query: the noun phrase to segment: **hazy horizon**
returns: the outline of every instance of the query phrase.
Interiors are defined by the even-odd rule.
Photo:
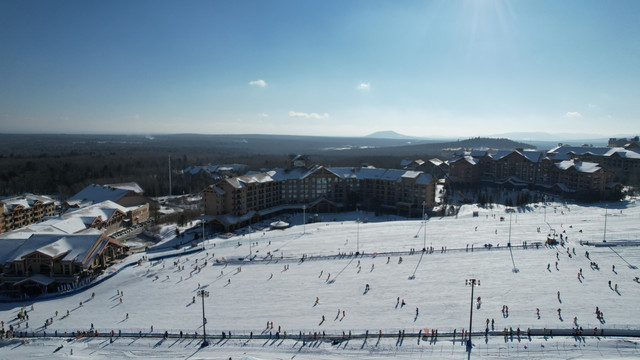
[[[330,1],[226,2],[220,1],[86,2],[77,0],[20,2],[0,0],[0,79],[0,121],[3,133],[133,134],[174,134],[178,133],[304,135],[356,137],[390,129],[404,135],[425,138],[464,138],[516,132],[581,133],[607,138],[640,133],[640,111],[636,103],[640,95],[640,24],[637,20],[639,1],[600,2],[596,1],[429,1],[410,3],[356,1]]]

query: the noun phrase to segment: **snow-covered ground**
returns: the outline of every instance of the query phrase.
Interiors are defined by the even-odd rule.
[[[320,215],[333,221],[294,226],[285,230],[259,230],[242,235],[207,240],[199,252],[180,255],[183,250],[157,251],[147,254],[149,258],[172,254],[176,256],[126,267],[109,279],[81,293],[54,299],[21,303],[0,304],[0,320],[17,327],[16,315],[24,304],[29,314],[29,329],[24,321],[16,331],[42,332],[46,318],[55,320],[45,331],[50,335],[89,329],[92,325],[99,333],[154,334],[159,337],[87,338],[69,340],[50,337],[0,342],[0,358],[171,358],[325,359],[354,358],[458,358],[469,356],[463,343],[445,334],[468,329],[471,289],[464,280],[473,278],[481,280],[472,297],[481,297],[481,304],[473,304],[473,331],[484,331],[487,319],[494,320],[496,332],[505,328],[522,329],[522,337],[478,336],[470,356],[476,358],[640,358],[637,338],[556,336],[560,330],[583,326],[585,335],[604,328],[605,332],[621,329],[640,330],[640,315],[637,310],[640,286],[634,279],[640,275],[640,204],[634,201],[598,206],[539,204],[507,213],[504,207],[482,208],[464,205],[457,217],[431,218],[425,222],[361,213]],[[201,338],[193,339],[194,332],[202,333],[202,303],[196,292],[203,289],[211,294],[205,300],[208,336],[232,332],[232,339],[212,339],[209,347],[200,349]],[[326,337],[352,333],[353,338],[342,341],[298,340],[299,333],[325,333]],[[540,245],[553,230],[568,239],[564,245],[551,248]],[[525,337],[525,329],[555,329],[556,337]],[[408,335],[438,329],[438,341]],[[239,336],[274,335],[280,329],[280,339],[235,339]],[[160,338],[164,332],[189,334],[190,338]],[[596,306],[605,314],[603,323],[595,317]],[[146,254],[137,254],[125,262],[135,262]],[[407,337],[398,340],[398,331],[406,331]],[[421,251],[424,245],[435,250],[426,254]],[[302,215],[288,219],[300,224]],[[368,222],[355,223],[354,218],[367,218]],[[379,330],[391,337],[378,339]],[[590,262],[597,262],[599,270],[590,267]],[[508,316],[501,311],[505,305],[509,307]],[[364,256],[349,256],[359,250]],[[265,329],[273,321],[273,329]],[[509,235],[513,246],[508,248]]]

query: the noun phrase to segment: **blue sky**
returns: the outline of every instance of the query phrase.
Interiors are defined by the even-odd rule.
[[[342,136],[358,136],[389,129],[408,135],[468,137],[519,131],[594,134],[600,136],[640,134],[640,1],[489,1],[58,1],[0,1],[0,132],[109,133],[196,133],[227,134],[250,133]]]

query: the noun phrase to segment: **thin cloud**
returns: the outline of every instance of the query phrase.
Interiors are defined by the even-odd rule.
[[[291,117],[303,118],[318,119],[324,119],[329,118],[329,114],[327,113],[322,114],[314,113],[308,113],[292,111],[289,111],[288,115]]]
[[[582,118],[582,115],[578,112],[567,112],[565,115],[566,117],[571,118]]]
[[[362,91],[366,91],[370,90],[371,84],[367,82],[363,82],[358,85],[357,89]]]
[[[257,116],[259,118],[268,118],[269,116],[268,114],[264,113],[258,113]]]
[[[597,108],[597,105],[593,104],[588,104],[588,107],[592,109],[595,108]]]
[[[249,83],[249,85],[254,86],[263,87],[261,88],[267,87],[268,84],[263,80],[261,79],[253,81],[251,81]]]

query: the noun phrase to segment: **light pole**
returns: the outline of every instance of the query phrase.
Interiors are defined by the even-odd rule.
[[[546,224],[546,214],[547,206],[546,202],[547,202],[548,197],[545,193],[544,198],[544,203],[545,201],[544,208],[544,221]]]
[[[205,290],[200,290],[197,292],[197,296],[202,297],[202,301],[203,321],[203,341],[200,347],[204,347],[208,346],[208,343],[206,339],[206,321],[204,305],[204,299],[205,297],[209,297],[209,292]]]
[[[303,234],[306,234],[306,205],[303,205]]]
[[[607,215],[608,205],[605,205],[605,212],[604,227],[603,242],[606,242],[606,237],[607,219]]]
[[[464,281],[467,286],[471,286],[471,295],[470,314],[469,335],[467,346],[469,351],[471,350],[472,344],[471,338],[472,334],[472,324],[473,302],[473,290],[475,286],[480,286],[480,280],[475,279],[471,278],[473,279],[468,279]]]
[[[357,225],[357,246],[356,255],[359,255],[359,225],[360,221],[359,217],[356,221]]]
[[[510,219],[509,227],[509,231],[508,246],[511,247],[511,235],[512,217],[512,209],[509,209]]]
[[[251,225],[249,225],[249,231],[248,235],[250,241],[249,254],[249,261],[251,261],[252,251],[252,241],[251,237],[252,229]]]
[[[422,204],[423,208],[422,215],[424,223],[424,237],[423,252],[426,252],[426,223],[425,206],[425,201],[423,201]]]
[[[202,237],[203,251],[205,248],[205,237],[204,224],[205,220],[203,218],[202,223]]]

